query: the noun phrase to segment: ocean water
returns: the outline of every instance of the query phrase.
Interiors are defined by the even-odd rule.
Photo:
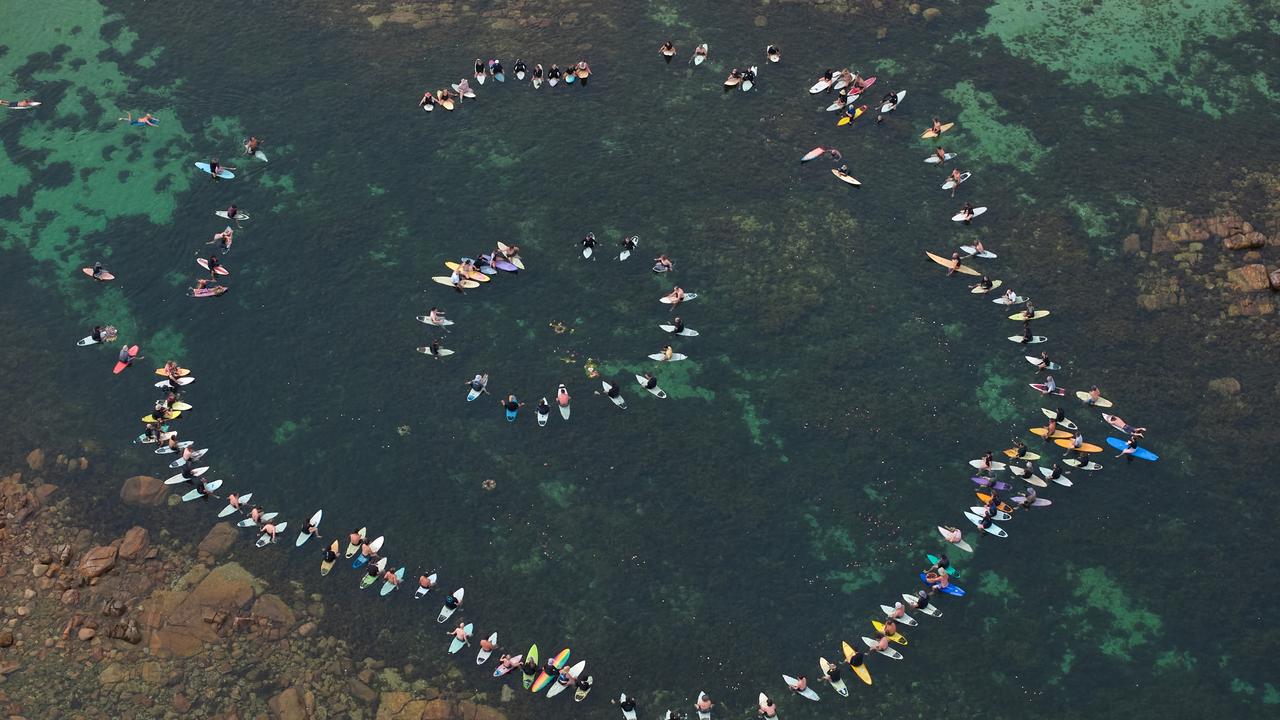
[[[1207,1],[1183,8],[1045,2],[950,6],[932,23],[901,8],[711,3],[344,4],[334,3],[98,4],[81,0],[28,7],[0,32],[8,72],[0,96],[43,99],[37,111],[0,114],[0,312],[9,342],[0,384],[13,406],[6,447],[97,439],[119,477],[164,467],[127,444],[153,399],[147,370],[172,357],[196,374],[181,432],[211,449],[212,473],[297,523],[322,506],[326,537],[367,525],[394,566],[439,571],[445,587],[467,587],[466,618],[517,653],[536,641],[544,656],[568,645],[597,680],[591,699],[556,714],[616,718],[608,697],[636,694],[648,718],[708,691],[731,716],[749,715],[761,690],[779,699],[785,718],[860,712],[1042,717],[1268,716],[1280,699],[1270,664],[1277,583],[1267,571],[1275,516],[1274,338],[1265,320],[1220,321],[1216,302],[1147,314],[1134,303],[1143,261],[1119,252],[1142,207],[1265,214],[1267,199],[1231,191],[1244,172],[1276,172],[1280,146],[1263,128],[1275,112],[1275,5]],[[1097,384],[1163,459],[1154,465],[1101,459],[1105,470],[1041,492],[1054,506],[1007,522],[1009,540],[983,539],[973,557],[952,554],[969,597],[939,599],[945,618],[922,618],[901,663],[871,658],[875,685],[810,705],[785,696],[781,673],[818,675],[817,661],[867,633],[880,605],[916,588],[939,523],[960,525],[973,497],[966,460],[1003,447],[1044,421],[1023,349],[1004,340],[1021,326],[922,257],[979,238],[1001,256],[981,266],[1054,314],[1036,325],[1070,390]],[[319,578],[317,544],[237,555],[258,572],[326,595],[326,626],[369,653],[436,670],[456,661],[475,690],[498,696],[489,674],[447,657],[436,601],[360,594],[354,570]],[[475,56],[564,65],[585,57],[596,71],[586,88],[487,83],[454,113],[415,109],[420,94],[468,75]],[[867,99],[906,88],[905,102],[879,126],[868,116],[843,129],[806,89],[824,68],[848,65],[880,78]],[[212,301],[185,298],[221,209],[233,202],[251,214],[224,260],[231,292]],[[428,278],[499,241],[520,244],[528,268],[460,297]],[[934,114],[959,124],[942,140],[972,177],[953,200],[938,188],[947,171],[920,162],[935,146],[918,138]],[[672,281],[701,296],[678,311],[702,335],[671,342],[690,360],[654,369]],[[73,347],[95,322],[113,322],[148,358],[118,379],[108,373],[115,349]],[[109,528],[134,523],[109,485],[76,488]],[[784,48],[750,94],[720,89],[729,68],[761,65],[768,42]],[[185,505],[146,517],[198,540],[214,512]],[[564,382],[574,396],[572,420],[536,427],[532,407]],[[825,161],[796,162],[815,145],[839,147],[862,189],[835,182]],[[588,357],[624,389],[628,410],[615,409],[583,371]],[[239,168],[236,180],[215,184],[190,166],[213,155]],[[1107,434],[1096,413],[1062,402],[1095,443]],[[466,404],[464,383],[477,371],[491,374],[491,396]],[[265,137],[268,164],[236,156],[246,133]],[[435,304],[457,323],[444,334],[413,321]],[[992,209],[969,228],[948,220],[965,200]],[[671,398],[652,399],[630,377],[653,369]],[[162,126],[144,130],[113,121],[126,111],[156,113]],[[78,273],[99,258],[120,280],[100,287]],[[503,707],[518,717],[548,717],[546,707],[523,696]],[[515,424],[504,423],[497,399],[511,392],[527,403]],[[1223,375],[1238,378],[1245,392],[1225,400],[1205,387]],[[412,351],[437,336],[457,354],[437,361]],[[590,230],[603,241],[594,261],[580,259],[577,240]],[[616,242],[629,233],[642,237],[632,260],[616,262]],[[658,278],[646,262],[660,252],[675,258],[676,273]],[[710,43],[712,60],[695,70],[685,61],[697,41]],[[681,48],[669,65],[655,51],[665,37]]]

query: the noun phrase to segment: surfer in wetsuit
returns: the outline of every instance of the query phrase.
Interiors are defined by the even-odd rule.
[[[562,72],[557,64],[553,64],[548,74],[548,80],[552,82],[558,82],[562,75]]]
[[[1013,438],[1014,446],[1014,451],[1013,458],[1018,459],[1024,457],[1027,452],[1027,446],[1018,438]]]
[[[550,407],[545,397],[543,397],[540,402],[537,409],[537,413],[541,416],[545,416],[549,415]]]
[[[216,254],[211,254],[207,261],[208,267],[211,277],[216,276],[216,270],[220,267],[220,263]]]
[[[330,546],[325,548],[322,555],[324,563],[335,563],[339,555]]]
[[[581,241],[581,244],[584,250],[592,249],[596,246],[597,242],[596,238],[593,232],[589,232]]]
[[[524,403],[518,401],[517,397],[513,394],[509,394],[505,400],[501,403],[508,414],[513,414],[517,412],[520,407],[523,407]]]
[[[630,252],[635,250],[638,244],[638,236],[627,236],[622,242],[623,251]]]
[[[1030,326],[1030,321],[1023,320],[1023,333],[1021,339],[1018,341],[1022,344],[1029,344],[1033,338]]]
[[[526,677],[530,677],[534,675],[538,672],[538,666],[534,658],[526,657],[521,664],[521,671]],[[634,703],[631,704],[634,708]]]
[[[969,287],[972,289],[976,289],[980,288],[983,292],[990,291],[993,287],[993,282],[985,275],[983,275],[978,283],[977,283]]]
[[[301,532],[306,535],[310,535],[320,539],[317,530],[317,526],[312,524],[309,519],[304,522]]]
[[[742,79],[744,83],[750,82],[754,83],[756,76],[755,72],[750,69],[746,69],[742,74]]]
[[[460,606],[461,602],[459,599],[452,594],[449,594],[444,600],[443,605],[451,610],[456,610]]]
[[[1038,372],[1048,370],[1051,363],[1047,350],[1040,353],[1040,358],[1036,367]]]
[[[618,398],[620,394],[619,386],[615,384],[611,384],[609,388],[606,392],[606,394],[609,398],[614,399]]]
[[[435,99],[432,94],[432,93],[428,88],[424,93],[419,102],[418,106],[423,108],[426,111],[431,111],[435,103]]]
[[[1033,504],[1037,498],[1037,494],[1034,487],[1028,487],[1024,494],[1024,498],[1020,506],[1022,508],[1029,508],[1033,506]]]
[[[672,322],[673,329],[671,331],[672,334],[680,334],[685,328],[682,319],[679,317],[675,317]]]
[[[527,67],[519,57],[515,62],[513,68],[514,73],[518,79],[523,79],[525,73],[526,73]]]

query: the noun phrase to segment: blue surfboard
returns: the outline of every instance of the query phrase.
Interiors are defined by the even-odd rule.
[[[218,177],[222,179],[234,179],[235,175],[224,168],[221,168],[219,172]],[[197,162],[193,164],[205,173],[208,174],[212,174],[208,163],[202,162]]]
[[[1158,460],[1159,456],[1146,449],[1139,446],[1130,455],[1137,458],[1153,462]],[[1127,446],[1127,442],[1115,437],[1107,437],[1107,442],[1110,446],[1118,450],[1124,450]]]
[[[954,584],[950,584],[944,588],[940,588],[941,592],[955,596],[960,597],[964,596],[966,594],[964,590]],[[921,580],[927,585],[929,585],[925,571],[919,574]]]

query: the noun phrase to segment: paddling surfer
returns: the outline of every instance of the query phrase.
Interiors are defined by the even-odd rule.
[[[620,396],[620,387],[616,384],[610,384],[609,389],[605,391],[606,396],[613,400],[617,400]]]
[[[154,127],[159,125],[159,121],[149,112],[134,118],[131,112],[127,112],[127,116],[118,120],[127,122],[132,126],[139,126]]]
[[[96,280],[105,280],[104,276],[107,272],[101,262],[95,262],[92,268],[91,277]]]

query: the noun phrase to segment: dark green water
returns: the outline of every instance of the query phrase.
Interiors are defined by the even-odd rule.
[[[1118,252],[1142,205],[1214,210],[1240,169],[1274,169],[1279,143],[1255,130],[1273,114],[1268,78],[1240,87],[1229,71],[1274,58],[1274,8],[1228,5],[1250,21],[1225,31],[1193,14],[1133,20],[1111,2],[1099,5],[1095,35],[1179,20],[1184,41],[1140,51],[1118,71],[1084,48],[1034,34],[1065,69],[991,33],[1017,9],[951,8],[930,25],[897,9],[843,16],[822,9],[595,3],[545,30],[494,31],[476,4],[449,26],[375,25],[342,4],[110,5],[55,3],[0,34],[10,72],[0,96],[39,96],[45,108],[0,116],[9,168],[0,184],[0,306],[11,354],[1,385],[17,411],[7,436],[16,453],[63,436],[105,438],[117,476],[162,470],[152,455],[125,447],[153,394],[143,369],[111,377],[112,350],[73,347],[93,322],[112,321],[157,364],[172,356],[197,374],[182,432],[210,447],[214,473],[297,523],[322,506],[326,535],[368,524],[394,565],[440,569],[445,586],[468,588],[466,616],[516,649],[571,647],[597,678],[597,691],[574,716],[614,717],[605,700],[621,691],[640,696],[647,717],[709,690],[733,716],[748,714],[760,689],[781,698],[780,673],[817,675],[816,659],[867,632],[880,604],[910,590],[939,523],[961,523],[973,489],[963,462],[1042,422],[1021,349],[1003,340],[1020,326],[921,257],[979,237],[1001,255],[989,271],[1055,314],[1039,325],[1070,389],[1099,384],[1123,418],[1148,427],[1160,464],[1109,462],[1098,475],[1042,491],[1055,506],[1006,524],[1012,536],[960,559],[966,600],[940,599],[947,617],[910,632],[905,662],[871,660],[876,685],[808,707],[783,697],[783,716],[831,717],[849,702],[895,716],[941,702],[998,717],[1264,715],[1280,696],[1265,668],[1277,643],[1267,538],[1274,524],[1274,375],[1256,326],[1209,326],[1218,308],[1145,314],[1133,303],[1142,263]],[[283,548],[238,556],[261,574],[300,580],[333,604],[326,626],[371,652],[435,669],[446,662],[435,602],[360,595],[353,570],[318,578],[315,553]],[[487,85],[454,113],[416,111],[417,96],[468,74],[475,55],[549,64],[587,57],[596,73],[586,89]],[[869,97],[902,87],[910,95],[885,124],[841,128],[805,90],[824,67],[850,65],[881,78]],[[428,280],[450,260],[500,241],[519,242],[529,268],[460,298]],[[184,298],[218,210],[234,202],[253,215],[225,260],[232,292],[214,301]],[[692,359],[657,371],[672,399],[656,401],[628,381],[661,346],[671,279],[702,296],[680,313],[702,336],[674,343]],[[945,143],[975,175],[952,201],[919,135],[934,114],[960,122]],[[457,323],[443,341],[458,354],[437,363],[412,351],[433,335],[412,318],[442,304]],[[757,63],[767,42],[784,47],[784,63],[762,69],[757,92],[720,92],[727,68]],[[580,260],[575,240],[592,230],[611,248],[626,233],[643,238],[631,262]],[[467,405],[463,381],[489,371],[495,396],[513,391],[529,404],[511,426],[492,397]],[[799,156],[815,145],[837,146],[864,187],[854,192]],[[575,397],[572,421],[536,427],[531,407],[565,381]],[[189,506],[156,512],[155,521],[198,540],[214,513]],[[629,410],[618,412],[583,375],[586,356],[624,384]],[[215,153],[241,169],[236,181],[213,184],[189,166]],[[246,132],[266,137],[269,165],[233,158]],[[93,288],[75,269],[102,257],[120,281]],[[163,126],[143,132],[111,121],[126,110],[156,112]],[[946,219],[966,200],[993,208],[969,230]],[[1230,374],[1246,388],[1238,401],[1204,392],[1207,381]],[[665,251],[678,262],[674,279],[653,277],[645,260]],[[712,61],[695,71],[683,62],[698,39],[711,43]],[[1067,404],[1091,441],[1105,437],[1102,421]],[[478,691],[494,691],[491,678],[458,659]],[[683,56],[666,66],[654,50],[668,36]],[[114,498],[115,484],[83,488],[85,501]],[[1227,109],[1202,107],[1195,89],[1208,86]],[[135,521],[116,503],[105,505],[112,527]],[[506,708],[537,718],[541,706],[523,697]],[[1183,81],[1142,86],[1169,65]],[[1262,201],[1241,196],[1235,206],[1246,215]]]

